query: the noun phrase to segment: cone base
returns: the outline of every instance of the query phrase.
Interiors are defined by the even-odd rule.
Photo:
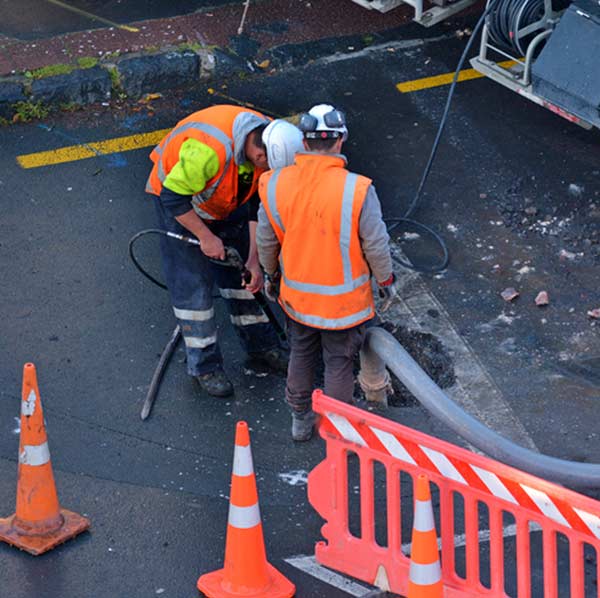
[[[61,508],[60,513],[64,519],[64,523],[59,529],[52,533],[43,535],[25,535],[21,534],[13,526],[14,514],[7,518],[0,518],[0,540],[10,544],[33,555],[39,555],[50,550],[81,533],[90,527],[90,521],[86,518],[78,514]]]
[[[292,598],[295,593],[295,585],[269,563],[267,563],[267,567],[270,583],[267,587],[257,588],[247,587],[242,591],[233,593],[223,588],[224,576],[224,569],[219,570],[203,575],[198,579],[197,586],[199,591],[209,598]]]

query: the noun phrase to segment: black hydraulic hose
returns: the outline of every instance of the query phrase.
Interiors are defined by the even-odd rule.
[[[167,286],[163,283],[159,281],[145,270],[139,262],[136,257],[133,249],[136,241],[142,237],[151,234],[157,234],[180,240],[195,245],[199,245],[199,241],[196,239],[182,235],[159,229],[145,229],[135,234],[129,241],[128,249],[130,258],[135,266],[142,275],[161,288],[167,290]]]
[[[600,488],[600,464],[569,461],[538,453],[518,445],[505,438],[462,410],[455,402],[450,399],[416,362],[390,333],[378,327],[368,329],[360,358],[366,360],[366,365],[374,370],[380,369],[384,375],[386,366],[419,401],[432,414],[464,439],[490,456],[507,464],[547,479],[573,487]]]
[[[415,265],[400,258],[395,258],[402,266],[416,271],[430,273],[443,271],[448,266],[449,256],[447,245],[440,235],[425,225],[411,218],[419,205],[425,185],[431,170],[448,117],[449,111],[460,72],[475,39],[487,17],[500,0],[491,0],[476,24],[458,62],[448,94],[444,110],[432,148],[429,158],[412,202],[403,216],[396,218],[386,218],[385,222],[392,223],[387,230],[391,232],[402,223],[407,223],[428,233],[436,240],[443,252],[443,256],[440,262],[431,266]]]
[[[135,242],[140,238],[146,235],[153,234],[157,234],[173,238],[186,243],[198,246],[200,245],[199,241],[195,238],[182,235],[160,229],[146,229],[137,233],[130,239],[128,248],[130,257],[135,266],[141,274],[161,288],[167,290],[167,286],[163,283],[159,281],[145,270],[135,255],[134,250]],[[259,292],[253,294],[255,299],[271,323],[279,339],[284,342],[287,341],[285,331],[279,322],[263,293]],[[212,297],[215,298],[220,298],[220,294]],[[216,260],[210,260],[216,263]]]

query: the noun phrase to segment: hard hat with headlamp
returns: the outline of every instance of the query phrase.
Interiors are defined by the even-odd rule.
[[[341,137],[343,141],[347,141],[348,133],[345,116],[343,112],[328,104],[320,104],[312,107],[309,112],[301,115],[299,123],[299,127],[303,134],[305,139],[329,139]]]
[[[262,139],[266,147],[269,167],[271,169],[281,168],[292,164],[296,153],[304,150],[302,132],[294,125],[282,119],[278,119],[273,121],[263,130]]]

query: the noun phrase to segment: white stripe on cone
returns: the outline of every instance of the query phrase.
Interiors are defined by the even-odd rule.
[[[230,503],[228,519],[228,522],[232,527],[240,529],[249,529],[261,523],[260,512],[258,503],[247,507],[240,507]]]
[[[411,582],[417,585],[431,585],[438,582],[442,579],[441,573],[441,569],[439,561],[429,564],[419,564],[411,561],[409,572],[409,578]]]
[[[250,445],[244,446],[240,446],[236,445],[234,452],[233,475],[241,477],[246,477],[254,473],[252,455]]]
[[[34,390],[32,389],[29,394],[27,398],[21,404],[21,414],[25,416],[29,416],[33,415],[36,406],[36,402],[37,398]]]
[[[40,445],[25,445],[19,456],[19,463],[32,466],[40,466],[50,462],[50,456],[48,443],[46,442]]]
[[[428,532],[435,529],[434,518],[430,501],[415,500],[415,516],[413,529],[420,532]]]

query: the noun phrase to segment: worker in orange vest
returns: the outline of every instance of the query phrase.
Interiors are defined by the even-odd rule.
[[[306,442],[312,435],[316,417],[310,405],[317,361],[322,353],[325,369],[325,394],[351,404],[354,390],[353,362],[363,342],[366,323],[375,316],[371,277],[375,278],[387,303],[396,291],[387,231],[382,218],[380,203],[370,179],[350,172],[346,168],[346,159],[340,152],[348,133],[344,114],[329,104],[319,104],[301,117],[299,127],[304,133],[305,152],[297,154],[293,165],[262,174],[259,183],[260,206],[257,233],[259,258],[268,280],[265,290],[272,298],[274,286],[279,282],[279,302],[287,317],[290,355],[285,396],[292,411],[292,439]]]
[[[199,111],[180,121],[152,152],[150,157],[154,164],[148,180],[146,191],[157,196],[155,203],[160,229],[180,234],[192,234],[200,241],[200,248],[168,237],[161,237],[161,253],[164,273],[175,315],[179,322],[185,343],[188,373],[196,379],[202,389],[211,395],[222,397],[230,395],[234,389],[223,369],[223,358],[217,341],[212,292],[214,281],[228,305],[232,322],[246,351],[254,364],[264,365],[276,371],[285,372],[287,367],[287,354],[280,346],[274,330],[252,294],[263,287],[263,278],[257,255],[255,235],[259,202],[257,192],[258,178],[270,166],[263,137],[266,133],[270,140],[274,126],[289,131],[258,112],[231,105],[217,105]],[[224,246],[231,246],[239,252],[252,276],[250,282],[242,283],[238,269],[213,265],[208,258],[225,259]],[[280,155],[286,146],[280,143],[277,149]]]

